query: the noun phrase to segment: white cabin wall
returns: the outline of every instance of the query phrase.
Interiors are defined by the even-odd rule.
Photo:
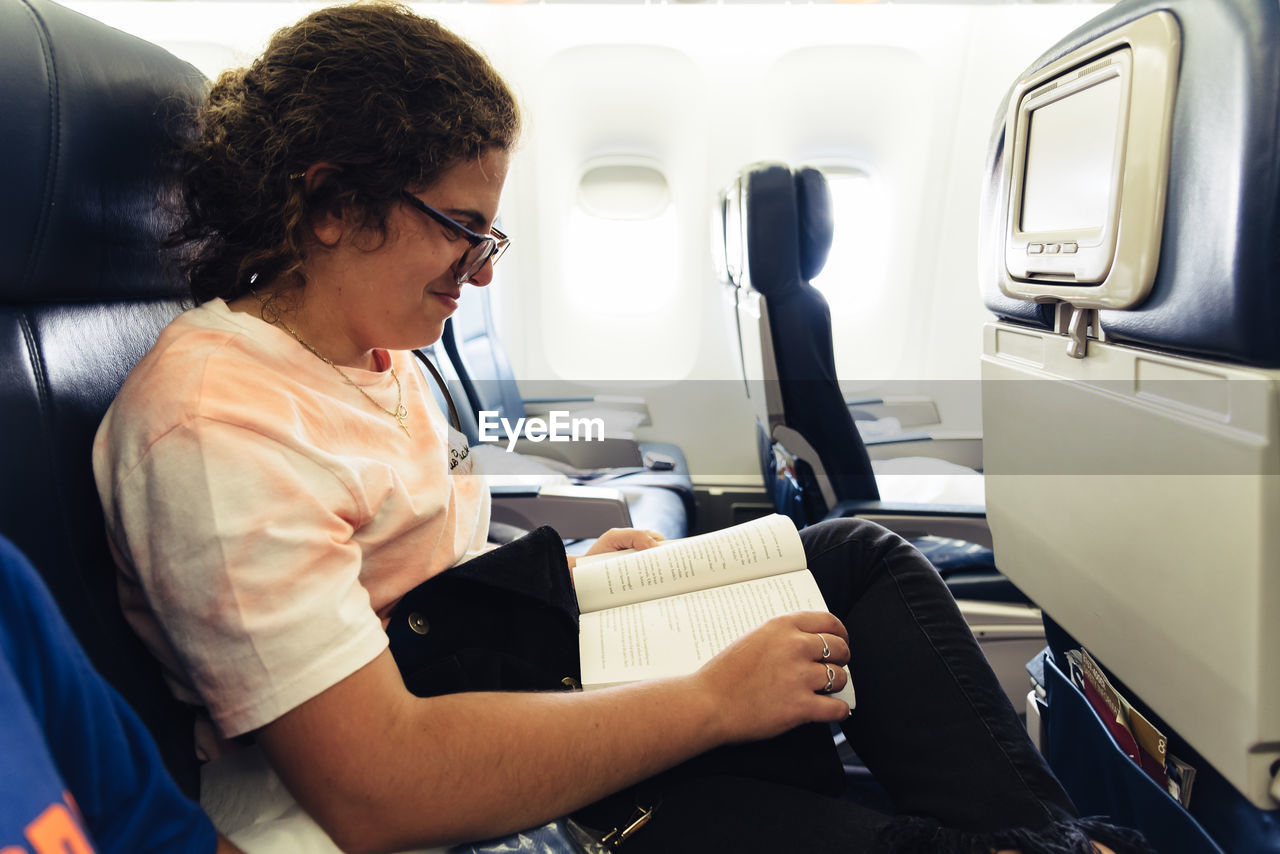
[[[679,440],[703,480],[759,482],[751,416],[737,374],[717,280],[707,254],[710,201],[740,166],[760,159],[859,165],[881,184],[889,259],[881,282],[850,283],[866,290],[859,306],[834,316],[838,366],[854,394],[927,392],[939,400],[947,429],[980,432],[978,389],[979,331],[987,316],[977,292],[977,212],[986,151],[995,112],[1010,80],[1061,35],[1105,7],[1075,4],[1059,6],[549,5],[510,8],[529,37],[522,46],[530,63],[516,79],[529,95],[530,128],[504,209],[513,234],[537,233],[537,252],[504,269],[496,291],[503,331],[519,376],[558,381],[568,390],[645,394],[656,422],[643,436]],[[652,293],[638,292],[635,316],[607,318],[595,336],[583,332],[593,321],[590,307],[558,301],[559,260],[548,256],[562,243],[563,205],[577,160],[615,151],[673,158],[665,164],[684,229],[678,302],[654,305]],[[661,88],[675,65],[688,69],[687,89],[665,103],[631,82],[618,86],[614,117],[637,128],[630,140],[597,127],[600,117],[587,105],[575,116],[572,97],[535,88],[563,82],[573,55],[590,60],[580,74],[591,77],[601,54],[616,49],[639,59],[652,50],[654,65],[631,75]],[[602,382],[599,353],[603,346],[631,354],[624,370]],[[707,157],[701,172],[678,154],[700,151]],[[691,366],[689,333],[701,336]],[[568,83],[574,91],[603,83]]]
[[[955,123],[935,147],[946,166],[937,186],[942,190],[936,197],[939,228],[926,275],[930,284],[920,292],[928,295],[918,304],[914,360],[902,378],[911,380],[937,401],[946,429],[981,432],[981,407],[978,359],[973,355],[981,351],[982,325],[991,317],[978,296],[978,210],[985,174],[986,157],[998,110],[1013,79],[1064,34],[1108,8],[1107,4],[1070,5],[1047,4],[1032,6],[981,5],[972,9],[955,111]],[[900,386],[907,393],[912,381]]]
[[[851,282],[851,299],[833,299],[837,363],[851,394],[904,393],[918,387],[940,399],[947,428],[980,430],[976,391],[984,309],[977,294],[977,213],[987,145],[997,107],[1010,81],[1048,45],[1105,7],[1081,4],[824,5],[759,3],[735,5],[564,3],[413,3],[476,43],[508,79],[526,108],[526,134],[515,157],[503,203],[502,224],[515,241],[496,273],[492,292],[502,334],[519,378],[538,382],[537,391],[644,394],[655,421],[641,437],[678,441],[702,481],[759,483],[751,410],[742,391],[709,248],[710,202],[741,165],[764,159],[856,166],[870,174],[883,201],[885,259],[862,272],[880,281]],[[567,213],[583,166],[597,157],[619,155],[643,158],[662,167],[678,217],[680,249],[670,275],[635,293],[625,310],[601,308],[564,280]],[[315,3],[81,2],[67,5],[167,47],[213,77],[224,65],[241,63],[257,53],[273,30],[304,15]],[[612,270],[601,265],[601,294],[607,294]]]

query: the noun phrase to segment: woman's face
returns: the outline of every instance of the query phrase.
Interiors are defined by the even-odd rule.
[[[333,346],[343,352],[330,355],[337,361],[349,353],[359,356],[374,348],[409,349],[425,346],[439,339],[445,320],[455,312],[464,286],[456,284],[456,268],[461,257],[471,244],[458,231],[403,202],[393,206],[387,218],[385,237],[366,232],[346,236],[326,254],[321,270],[308,271],[307,303],[335,339]],[[510,158],[507,152],[492,148],[477,158],[454,165],[432,186],[419,190],[408,188],[414,196],[477,234],[488,234],[496,217]],[[492,278],[491,262],[470,278],[471,285],[486,286]]]

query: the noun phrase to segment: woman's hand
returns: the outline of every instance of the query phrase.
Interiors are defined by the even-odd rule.
[[[849,715],[849,706],[842,700],[827,694],[841,690],[848,679],[844,666],[849,660],[848,635],[842,623],[830,613],[809,611],[784,615],[771,620],[734,642],[705,664],[695,675],[696,681],[711,694],[723,729],[719,733],[725,741],[743,741],[771,737],[807,721],[838,722]],[[827,692],[828,665],[832,670],[831,687]]]
[[[664,536],[656,531],[631,528],[611,528],[598,538],[586,554],[591,555],[615,551],[644,550],[657,545],[665,540]],[[567,559],[571,574],[576,564],[577,556],[569,555]]]

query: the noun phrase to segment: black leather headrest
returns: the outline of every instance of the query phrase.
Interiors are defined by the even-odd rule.
[[[799,167],[795,173],[800,243],[799,247],[801,276],[806,280],[811,280],[820,274],[825,265],[832,243],[834,231],[834,220],[829,186],[821,171],[812,167]]]
[[[172,174],[172,168],[157,168],[157,162],[171,156],[170,134],[182,112],[202,97],[206,83],[197,70],[158,47],[43,0],[11,0],[0,5],[0,184],[7,200],[0,210],[0,299],[13,303],[175,295],[184,292],[182,286],[166,280],[156,255],[157,239],[169,229],[173,219],[156,201],[164,189],[160,177]]]
[[[821,171],[810,167],[803,167],[793,172],[786,164],[765,162],[746,167],[741,176],[741,204],[743,220],[745,263],[749,285],[767,296],[780,296],[805,284],[822,270],[831,245],[833,228],[829,190]]]
[[[1030,67],[1035,70],[1129,22],[1159,10],[1173,13],[1181,30],[1182,48],[1174,109],[1169,178],[1159,264],[1150,296],[1134,309],[1100,311],[1100,323],[1111,339],[1155,348],[1271,367],[1280,366],[1280,240],[1280,152],[1275,135],[1280,125],[1280,4],[1255,0],[1122,0],[1064,38]],[[1028,320],[1038,309],[1029,303],[1018,305],[999,291],[996,263],[1003,263],[1002,223],[998,223],[999,176],[1006,149],[1005,98],[993,137],[983,212],[983,291],[988,306],[998,314]]]

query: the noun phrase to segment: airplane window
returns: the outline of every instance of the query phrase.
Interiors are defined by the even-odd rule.
[[[847,314],[866,307],[866,301],[873,298],[883,281],[884,267],[883,248],[887,242],[885,211],[879,205],[873,181],[867,173],[852,169],[824,169],[832,199],[834,230],[832,246],[824,270],[810,282],[827,300],[834,314]]]
[[[632,160],[605,160],[588,167],[579,181],[577,197],[563,235],[563,257],[566,290],[572,300],[591,305],[602,314],[618,317],[636,315],[638,304],[663,305],[674,296],[682,255],[676,212],[665,175],[653,164]]]
[[[632,317],[649,307],[666,306],[675,295],[683,251],[678,219],[666,177],[656,163],[634,158],[607,158],[589,165],[579,179],[577,196],[563,234],[562,256],[566,291],[570,299],[581,305],[590,305],[603,316]]]
[[[837,372],[852,394],[871,387],[877,382],[894,377],[901,366],[902,348],[901,324],[905,302],[900,271],[889,266],[895,236],[893,232],[894,214],[880,180],[866,171],[848,165],[819,165],[827,179],[831,194],[834,225],[832,246],[822,272],[810,282],[821,292],[830,306]]]
[[[630,317],[645,311],[645,306],[667,306],[675,296],[681,280],[680,273],[683,252],[676,207],[669,202],[657,214],[642,218],[615,218],[594,215],[579,205],[571,210],[564,234],[562,255],[566,290],[572,300],[591,305],[599,316]]]
[[[546,342],[552,365],[562,374],[583,381],[608,380],[670,380],[684,378],[692,362],[698,315],[681,292],[685,251],[676,206],[669,201],[659,211],[643,218],[617,218],[595,215],[577,202],[571,207],[562,230],[560,266],[565,320],[575,334],[553,336]],[[658,328],[667,330],[681,344],[653,347],[653,331]]]
[[[681,292],[685,251],[680,219],[662,163],[638,156],[608,156],[589,161],[581,173],[560,234],[559,271],[565,318],[576,331],[570,339],[556,335],[548,341],[552,364],[563,374],[582,380],[668,380],[683,377],[693,354],[680,347],[652,348],[651,335],[656,325],[670,330],[691,322]],[[644,360],[634,358],[638,350],[650,353]]]
[[[663,213],[670,206],[670,193],[666,178],[659,169],[649,165],[622,162],[599,164],[586,171],[578,185],[578,204],[595,217],[618,220],[638,220],[651,219]]]

